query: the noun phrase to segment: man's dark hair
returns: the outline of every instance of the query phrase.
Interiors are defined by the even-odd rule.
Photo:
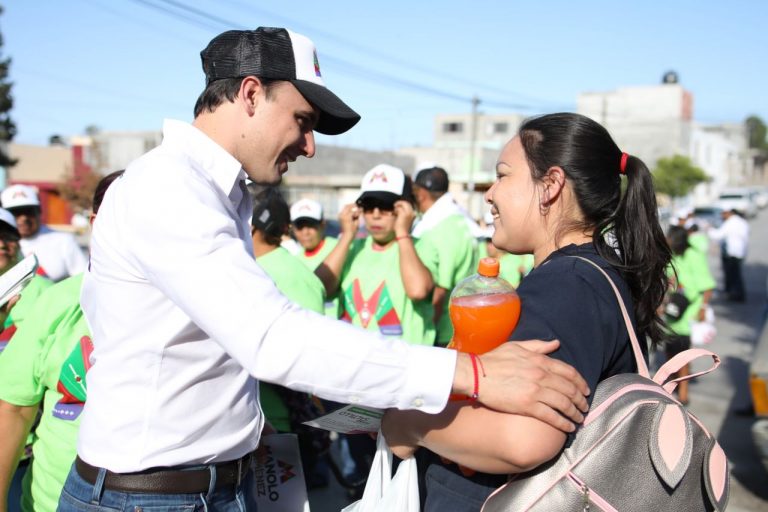
[[[688,231],[684,228],[680,226],[670,226],[670,227],[667,233],[667,239],[673,254],[678,255],[683,255],[689,246],[688,235]]]
[[[217,107],[226,101],[233,102],[236,98],[242,82],[245,77],[220,79],[209,83],[197,99],[194,109],[194,117],[196,118],[201,114],[207,112],[214,112]],[[265,88],[267,101],[272,98],[271,91],[272,87],[278,80],[259,78],[262,85]]]
[[[442,168],[437,166],[420,170],[415,176],[414,185],[422,188],[428,191],[430,195],[434,200],[438,199],[448,191],[449,185],[449,180],[447,172]]]
[[[105,194],[110,185],[118,178],[124,174],[125,170],[121,169],[122,170],[115,171],[101,178],[96,187],[94,193],[92,207],[92,212],[97,215]]]
[[[282,240],[282,236],[288,233],[290,225],[290,210],[287,203],[277,188],[273,187],[268,187],[257,193],[254,198],[254,206],[251,224],[253,229],[261,232],[266,243],[273,246],[279,246]]]

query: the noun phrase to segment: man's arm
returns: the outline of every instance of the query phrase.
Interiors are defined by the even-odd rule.
[[[35,418],[38,406],[16,406],[0,399],[0,430],[3,436],[3,441],[0,445],[0,512],[6,512],[9,486],[24,449],[25,442]]]
[[[458,394],[471,395],[474,391],[476,371],[478,386],[478,401],[490,409],[535,418],[563,432],[575,431],[574,422],[579,423],[583,420],[583,413],[588,410],[586,396],[591,393],[586,382],[573,367],[564,362],[545,356],[559,348],[559,341],[533,341],[506,343],[482,356],[482,371],[474,368],[469,355],[464,353],[458,354],[452,392]]]

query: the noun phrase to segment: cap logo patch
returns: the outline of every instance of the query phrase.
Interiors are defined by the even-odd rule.
[[[383,172],[376,172],[372,173],[369,183],[372,183],[376,181],[380,181],[387,184],[388,180],[385,172],[381,171]]]
[[[300,212],[301,211],[311,211],[311,207],[309,205],[305,204],[304,204],[299,207]]]
[[[27,196],[24,191],[20,190],[19,190],[14,193],[13,198],[27,198]]]
[[[321,77],[321,75],[319,63],[316,50],[313,53],[314,66],[315,74],[317,77]]]

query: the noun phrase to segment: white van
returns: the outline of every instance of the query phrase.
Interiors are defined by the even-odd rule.
[[[715,205],[725,210],[735,209],[742,213],[746,218],[754,218],[757,214],[757,207],[753,199],[753,195],[749,189],[745,188],[730,188],[722,191]]]

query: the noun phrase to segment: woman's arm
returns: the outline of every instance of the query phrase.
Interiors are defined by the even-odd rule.
[[[349,249],[356,235],[357,231],[359,214],[358,208],[353,204],[348,204],[342,210],[339,215],[339,219],[341,231],[337,244],[320,265],[315,270],[315,274],[321,281],[325,287],[326,297],[331,297],[336,291],[338,287],[340,278]]]
[[[417,446],[424,447],[459,464],[481,472],[501,474],[518,473],[528,471],[553,458],[561,451],[566,439],[566,434],[534,418],[497,412],[479,405],[463,402],[450,402],[444,411],[434,416],[415,411],[388,410],[382,421],[382,431],[394,454],[402,458],[410,457]]]
[[[434,284],[431,273],[422,262],[416,252],[413,240],[409,234],[415,215],[413,208],[408,202],[400,200],[395,203],[395,239],[398,246],[401,277],[406,295],[412,300],[425,300],[433,290]]]

